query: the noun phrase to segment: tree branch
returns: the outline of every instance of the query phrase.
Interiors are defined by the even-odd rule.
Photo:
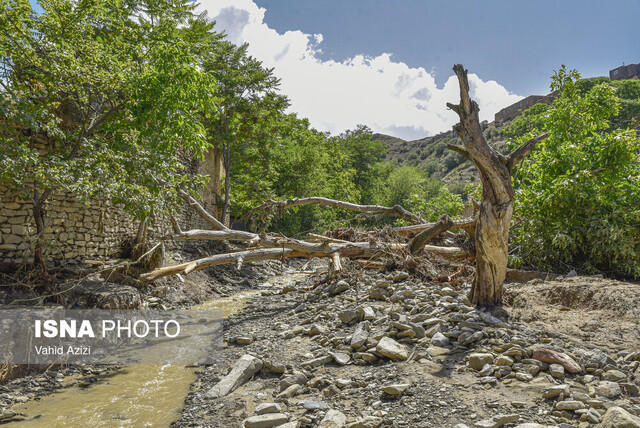
[[[415,255],[419,253],[426,244],[435,237],[448,230],[455,225],[448,215],[444,214],[440,218],[433,226],[425,229],[414,237],[410,244],[410,252]]]
[[[411,213],[399,205],[389,207],[374,205],[362,205],[320,197],[311,197],[300,199],[294,199],[290,201],[278,201],[270,200],[250,210],[243,216],[243,220],[247,219],[260,210],[268,210],[279,209],[283,211],[289,208],[303,205],[316,204],[336,207],[358,212],[362,212],[374,214],[383,214],[401,218],[416,224],[422,223],[425,221],[420,217]]]
[[[529,153],[535,149],[536,144],[545,139],[550,135],[546,133],[535,137],[529,140],[511,152],[506,158],[506,162],[505,164],[510,172],[512,171],[514,167],[526,157]]]
[[[447,148],[456,152],[462,156],[464,158],[468,160],[471,160],[470,156],[467,150],[466,151],[463,147],[452,144],[447,144]]]

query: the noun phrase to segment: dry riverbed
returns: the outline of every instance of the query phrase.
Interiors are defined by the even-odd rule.
[[[469,306],[465,286],[420,281],[404,272],[359,272],[357,278],[347,274],[326,283],[320,275],[300,274],[301,262],[285,269],[277,262],[245,266],[240,276],[230,268],[218,268],[209,275],[200,272],[183,279],[162,280],[148,289],[125,288],[125,294],[79,289],[73,299],[91,299],[92,305],[129,305],[167,308],[187,306],[217,298],[216,304],[229,305],[223,297],[254,289],[243,309],[225,320],[225,345],[222,364],[199,368],[180,413],[173,418],[175,427],[391,427],[613,427],[639,427],[640,345],[640,288],[639,284],[580,276],[506,285],[506,311],[487,313]],[[92,386],[108,383],[113,376],[123,376],[119,367],[86,366],[54,368],[0,383],[0,423],[38,417],[18,411],[55,390],[67,389],[91,394]],[[128,409],[110,409],[116,417],[104,426],[136,426],[119,417]],[[150,400],[149,409],[165,404]],[[320,272],[326,267],[319,262],[314,268]]]
[[[173,426],[234,427],[444,427],[637,426],[640,409],[640,345],[639,334],[640,288],[637,284],[587,277],[580,277],[507,285],[510,306],[505,312],[489,314],[470,307],[465,289],[419,281],[400,271],[384,274],[361,274],[357,280],[346,277],[317,285],[311,279],[261,292],[244,310],[225,321],[224,364],[202,369],[188,396],[181,417]]]

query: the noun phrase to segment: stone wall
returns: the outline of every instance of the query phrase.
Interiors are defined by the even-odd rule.
[[[45,260],[53,262],[62,262],[72,260],[101,260],[121,256],[125,240],[135,238],[139,224],[120,207],[115,206],[108,201],[96,200],[84,204],[71,194],[59,191],[52,194],[45,205]],[[28,201],[20,200],[18,196],[10,197],[7,188],[0,186],[0,263],[19,263],[32,260],[36,230],[32,212],[32,204]],[[202,192],[203,204],[208,211],[219,215],[218,210],[222,170],[221,153],[212,148],[202,162],[194,160],[185,155],[180,157],[192,173],[199,173],[211,177],[209,184]],[[194,228],[207,228],[207,224],[189,207],[185,204],[176,216],[179,223],[183,230]],[[167,215],[149,224],[147,237],[151,239],[173,232]]]

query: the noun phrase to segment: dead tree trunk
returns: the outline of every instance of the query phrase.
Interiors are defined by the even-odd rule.
[[[462,65],[458,64],[453,67],[459,81],[461,101],[460,105],[446,104],[460,116],[460,122],[455,126],[455,130],[464,143],[464,149],[460,147],[457,151],[473,162],[479,173],[482,184],[482,199],[476,225],[476,271],[470,295],[471,303],[480,306],[494,306],[502,304],[502,286],[506,276],[508,249],[508,238],[513,209],[514,192],[511,180],[511,172],[515,165],[534,149],[536,143],[546,138],[546,134],[532,139],[507,156],[502,155],[490,147],[484,138],[478,116],[479,110],[477,103],[470,99],[467,72]]]

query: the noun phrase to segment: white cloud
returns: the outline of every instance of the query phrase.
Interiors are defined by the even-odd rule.
[[[385,53],[376,57],[356,56],[341,62],[331,60],[323,61],[319,59],[320,48],[323,38],[321,34],[310,35],[299,31],[290,31],[280,34],[263,22],[265,11],[250,0],[202,0],[201,7],[207,10],[210,17],[216,20],[218,30],[224,29],[234,43],[249,43],[249,53],[269,68],[273,67],[275,75],[281,79],[281,89],[291,100],[291,110],[310,120],[313,127],[336,134],[362,123],[369,126],[372,130],[410,140],[420,138],[450,129],[457,121],[456,114],[446,109],[446,102],[459,103],[458,83],[453,73],[441,89],[436,84],[433,76],[423,68],[412,68],[401,62],[393,61],[391,54]],[[510,93],[495,81],[484,81],[474,74],[469,74],[471,96],[479,103],[481,120],[492,120],[498,110],[519,100],[520,96]]]

